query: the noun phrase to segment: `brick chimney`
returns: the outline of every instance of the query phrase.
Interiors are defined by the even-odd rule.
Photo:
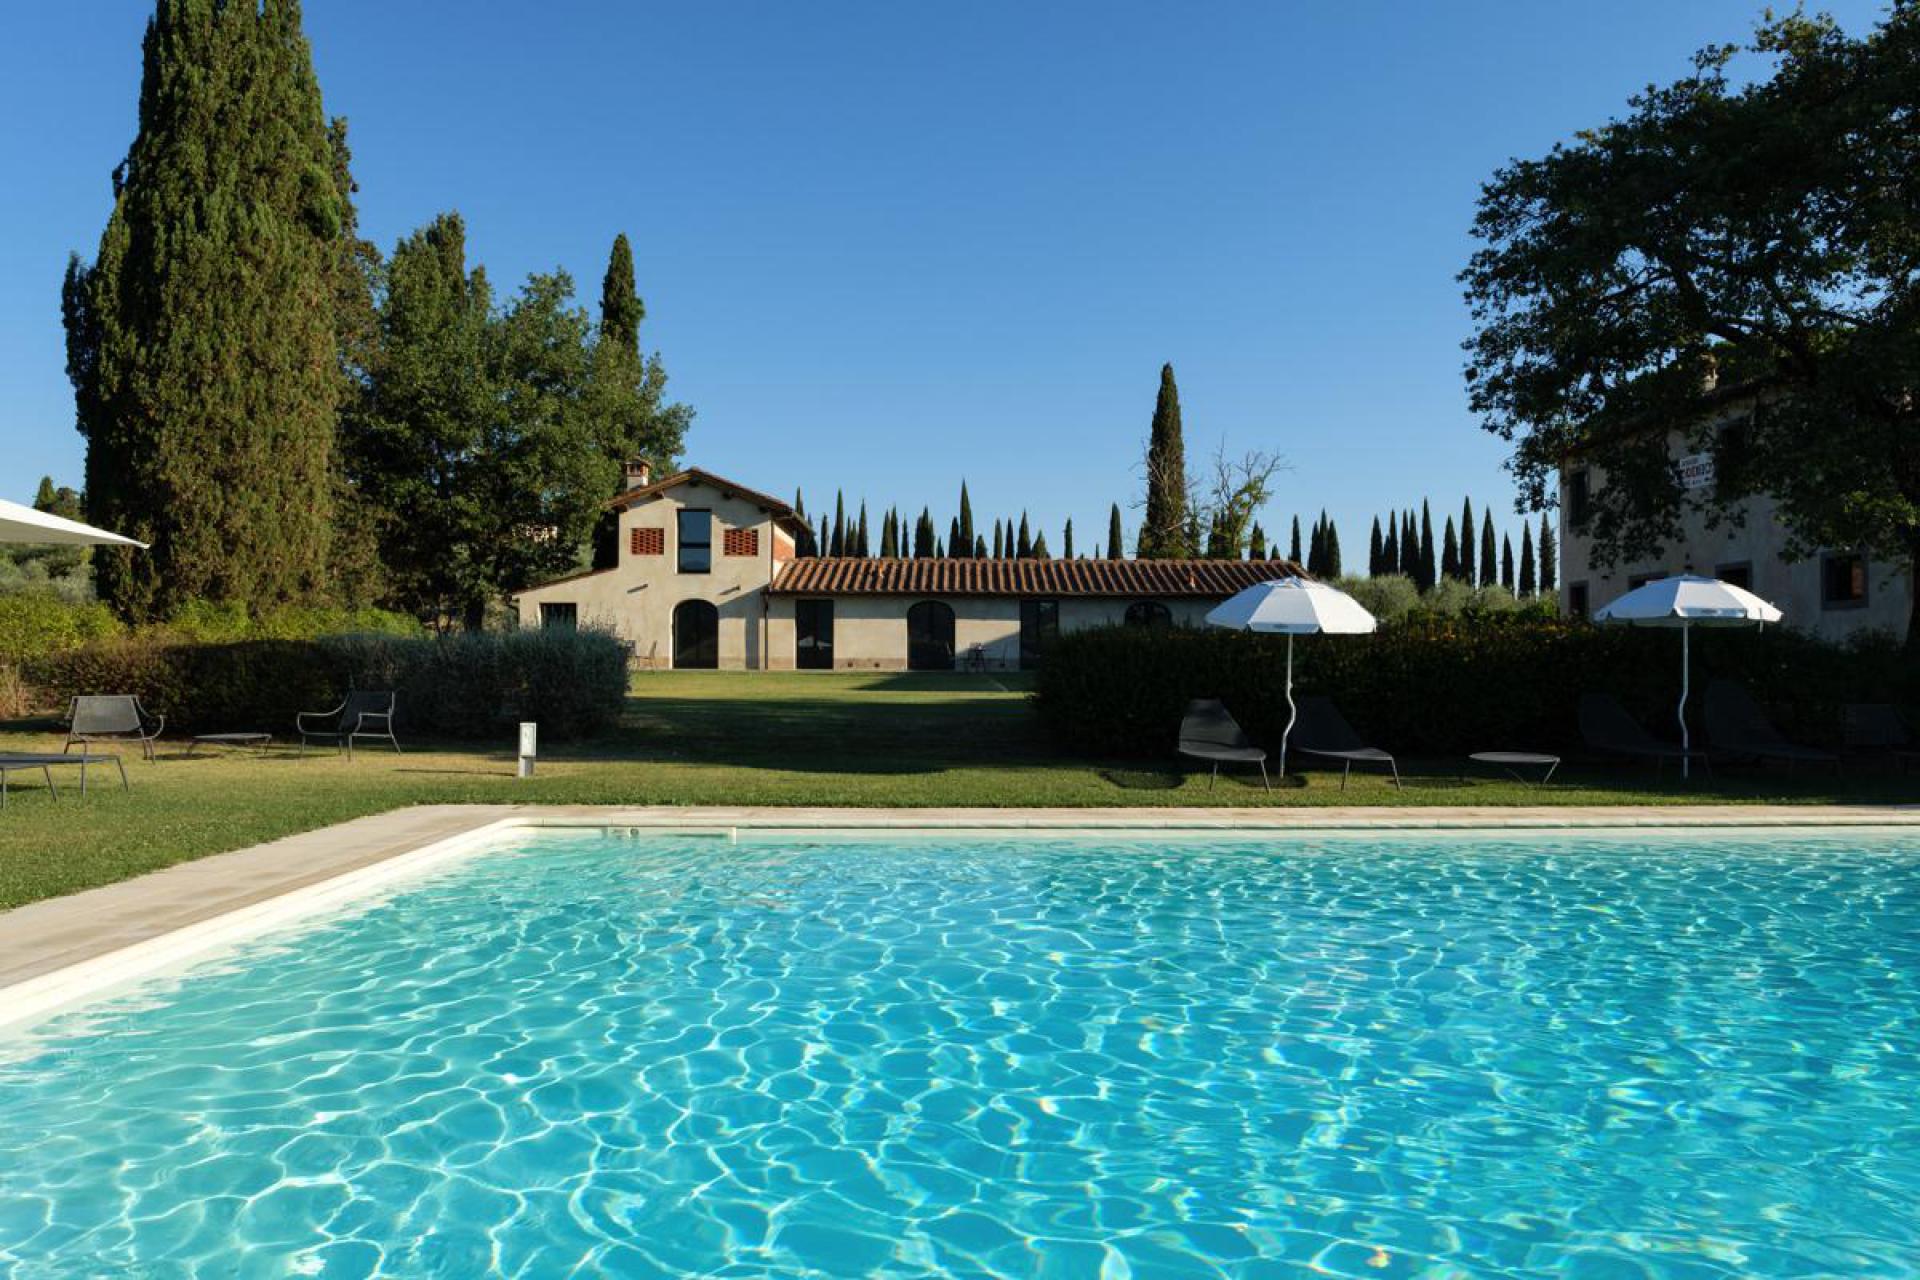
[[[625,465],[625,476],[626,486],[629,490],[644,487],[651,482],[651,463],[644,458],[629,460]]]

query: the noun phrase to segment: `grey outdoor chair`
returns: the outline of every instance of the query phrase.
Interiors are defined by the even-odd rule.
[[[1892,704],[1848,704],[1843,709],[1843,745],[1850,751],[1892,759],[1904,770],[1906,766],[1920,760],[1920,749],[1914,736]]]
[[[392,721],[396,706],[396,694],[390,691],[354,691],[349,692],[338,707],[323,712],[301,712],[295,717],[303,752],[311,740],[343,747],[351,759],[355,739],[386,740],[398,754],[401,749],[394,734]]]
[[[1395,757],[1386,751],[1368,745],[1346,720],[1331,700],[1320,696],[1304,696],[1297,700],[1297,717],[1291,736],[1292,747],[1306,754],[1340,761],[1343,765],[1341,789],[1345,791],[1353,763],[1383,764],[1389,769],[1396,789],[1403,789]]]
[[[1779,732],[1743,685],[1727,680],[1716,680],[1708,689],[1705,700],[1706,733],[1715,748],[1727,754],[1761,760],[1782,760],[1791,766],[1801,763],[1831,764],[1838,770],[1841,759],[1836,753],[1792,743]]]
[[[1182,756],[1210,762],[1212,767],[1208,790],[1213,790],[1221,763],[1254,763],[1259,767],[1264,789],[1271,791],[1270,782],[1265,768],[1266,752],[1251,742],[1220,700],[1205,699],[1190,701],[1181,723],[1178,752]]]
[[[95,741],[134,741],[140,744],[145,760],[155,760],[153,744],[164,728],[165,716],[148,715],[135,695],[81,695],[71,698],[68,715],[69,727],[63,755],[76,743],[86,746]]]
[[[1588,693],[1581,696],[1578,706],[1578,723],[1583,742],[1593,750],[1653,761],[1657,769],[1667,761],[1698,760],[1711,772],[1711,761],[1708,752],[1697,748],[1686,748],[1657,738],[1626,710],[1612,694]]]

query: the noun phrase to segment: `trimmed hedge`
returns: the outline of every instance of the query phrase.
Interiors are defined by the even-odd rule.
[[[1469,620],[1418,619],[1365,636],[1302,637],[1295,641],[1295,693],[1329,694],[1368,741],[1406,755],[1456,755],[1492,749],[1578,749],[1576,704],[1583,691],[1611,691],[1657,735],[1678,737],[1672,721],[1680,683],[1680,637],[1672,630],[1609,628],[1516,615]],[[1165,756],[1175,748],[1179,720],[1189,699],[1221,697],[1252,738],[1276,744],[1287,719],[1284,697],[1285,638],[1212,629],[1112,627],[1070,633],[1051,646],[1037,684],[1036,705],[1051,735],[1062,748],[1090,756]],[[1724,631],[1694,630],[1690,724],[1701,734],[1700,697],[1717,676],[1745,682],[1785,732],[1813,743],[1836,743],[1842,703],[1883,700],[1910,707],[1920,699],[1920,671],[1892,640],[1880,636],[1842,649],[1785,629]]]
[[[37,657],[23,667],[44,706],[63,706],[74,693],[133,693],[152,711],[166,715],[168,732],[292,731],[296,712],[331,708],[349,687],[398,690],[397,732],[460,738],[500,737],[518,719],[538,720],[545,740],[561,741],[591,735],[618,722],[628,685],[626,645],[608,632],[545,630],[463,634],[438,638],[367,634],[303,640],[249,640],[216,644],[160,643],[141,638],[123,638]]]

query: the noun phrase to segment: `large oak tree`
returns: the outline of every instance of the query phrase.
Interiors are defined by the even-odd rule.
[[[1487,428],[1515,444],[1510,464],[1528,500],[1547,505],[1561,460],[1578,453],[1607,473],[1590,504],[1596,556],[1605,561],[1656,554],[1690,506],[1727,520],[1751,494],[1775,494],[1796,555],[1820,546],[1858,546],[1909,575],[1920,547],[1920,2],[1896,0],[1878,27],[1852,38],[1827,19],[1796,15],[1764,22],[1749,44],[1703,50],[1690,76],[1632,98],[1626,113],[1537,159],[1513,161],[1485,184],[1473,230],[1482,245],[1461,277],[1476,321],[1467,368],[1472,403]],[[1698,490],[1683,489],[1675,453],[1712,452],[1717,483]],[[1668,449],[1665,428],[1684,431],[1684,450]],[[1920,629],[1909,625],[1908,646],[1920,648]]]

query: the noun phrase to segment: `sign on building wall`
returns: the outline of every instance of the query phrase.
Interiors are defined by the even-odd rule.
[[[1699,453],[1682,457],[1679,461],[1680,480],[1684,490],[1693,491],[1712,487],[1715,479],[1714,457],[1709,453]]]

